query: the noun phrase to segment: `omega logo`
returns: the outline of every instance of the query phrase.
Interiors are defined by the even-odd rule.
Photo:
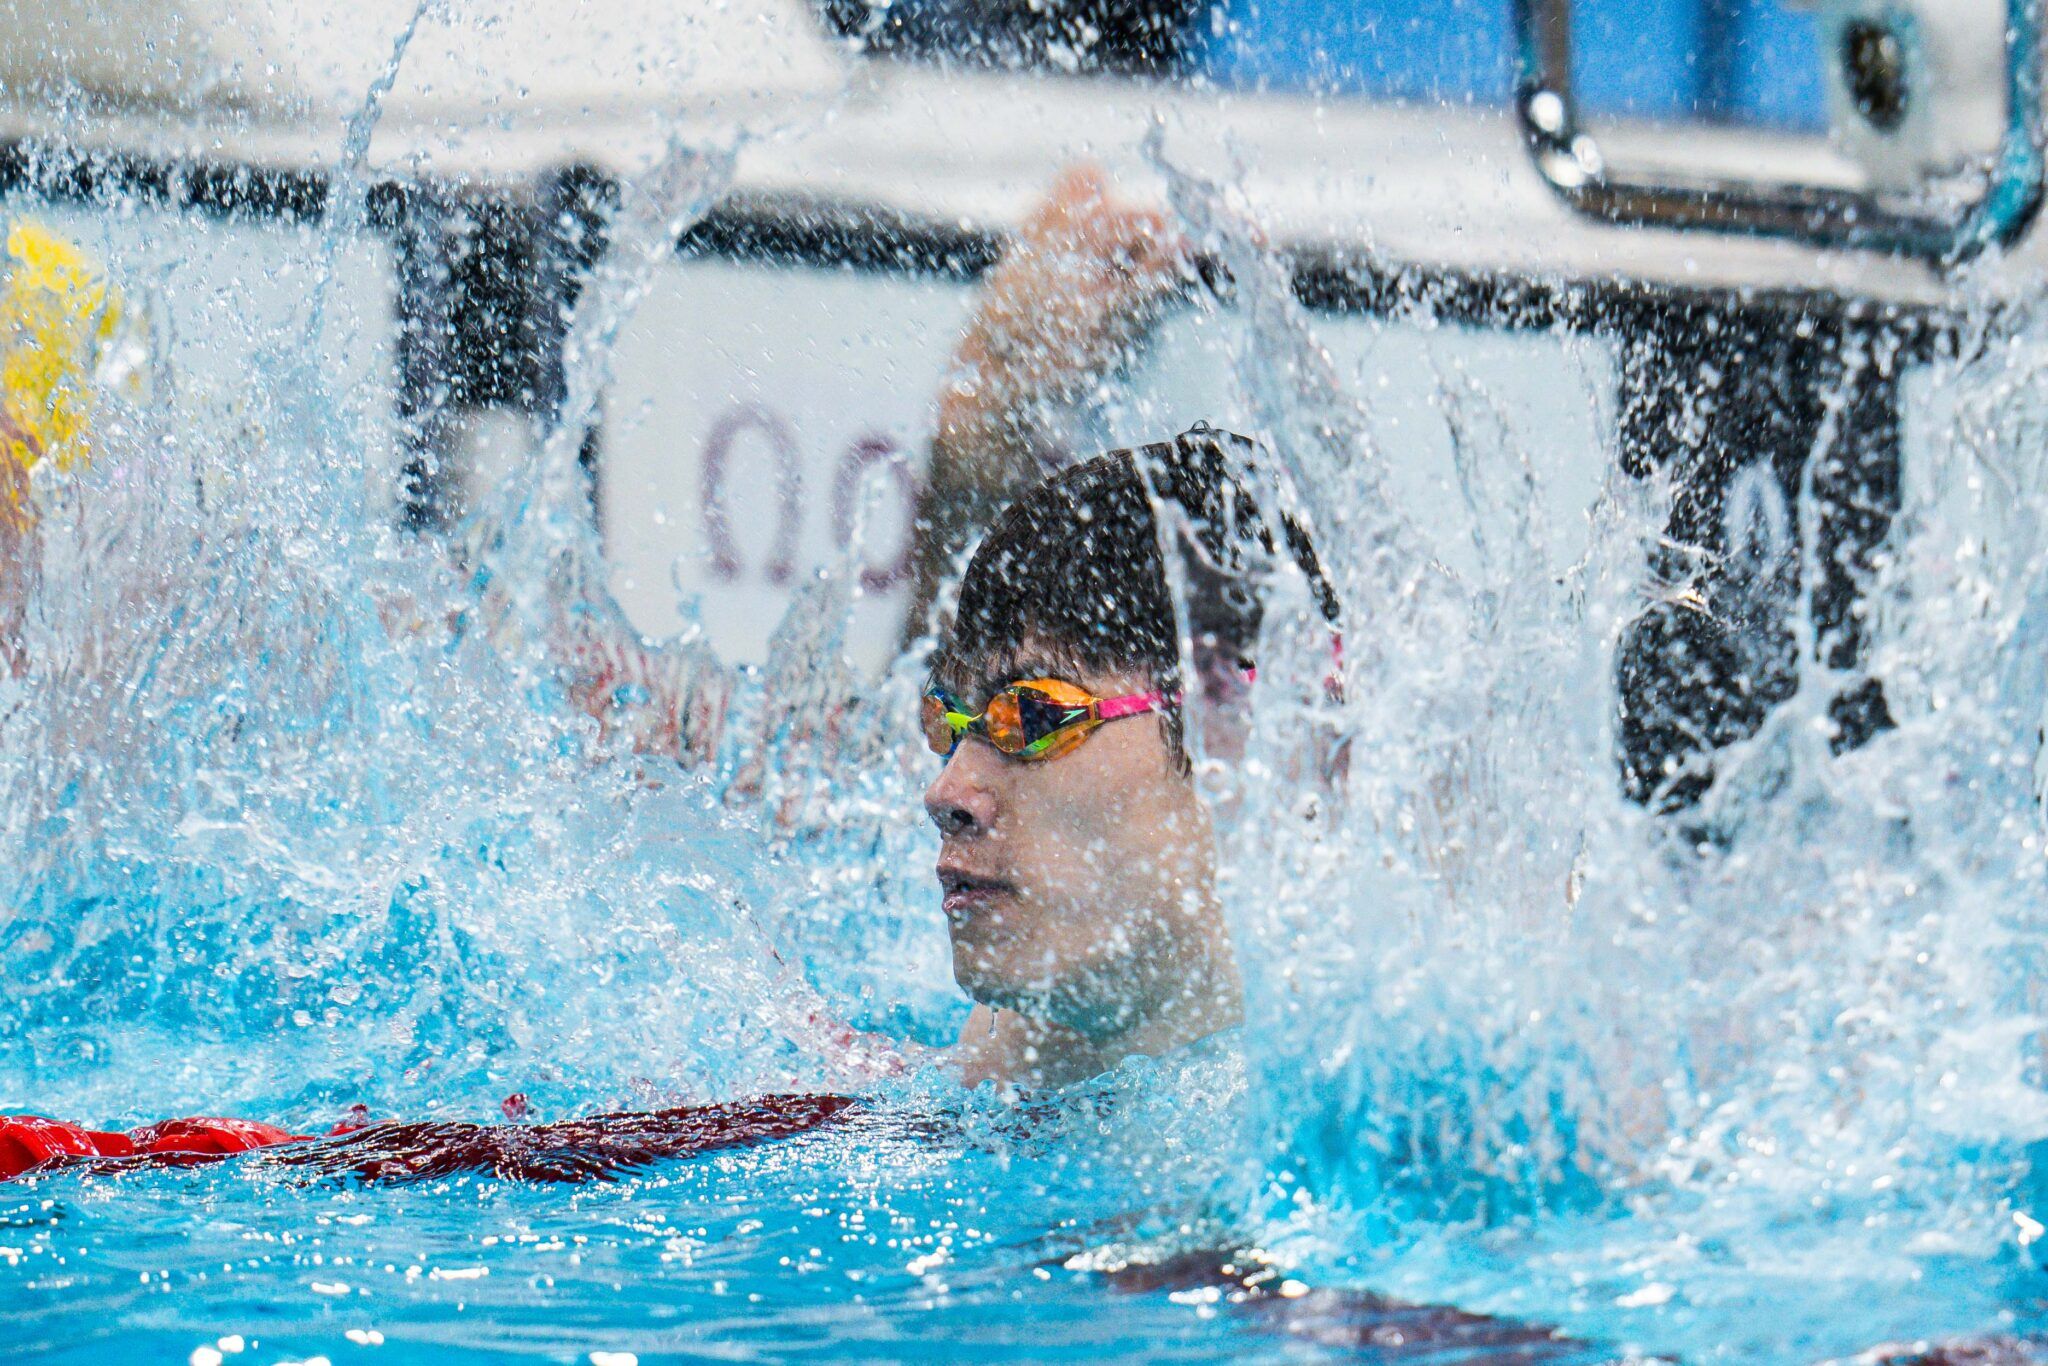
[[[802,455],[795,430],[784,416],[758,404],[740,404],[723,413],[707,432],[700,460],[700,522],[714,580],[733,583],[745,576],[727,499],[728,481],[735,476],[733,448],[742,434],[755,433],[767,448],[765,474],[775,489],[775,523],[767,560],[758,573],[767,583],[782,587],[794,578],[805,509]],[[888,485],[901,504],[904,529],[900,545],[882,563],[862,565],[859,582],[867,592],[884,592],[906,580],[910,574],[918,485],[907,455],[894,437],[870,431],[851,442],[838,459],[832,485],[831,520],[835,546],[844,550],[852,537],[857,498],[864,482],[877,467],[886,472]]]

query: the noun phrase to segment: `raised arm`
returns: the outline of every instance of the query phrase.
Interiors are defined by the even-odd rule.
[[[923,633],[936,592],[954,557],[977,529],[1018,490],[1064,460],[1059,418],[1116,366],[1179,278],[1185,252],[1160,213],[1116,198],[1102,170],[1084,165],[1063,173],[983,282],[976,311],[956,350],[953,369],[940,393],[929,475],[919,501],[912,600],[905,627],[906,641]]]

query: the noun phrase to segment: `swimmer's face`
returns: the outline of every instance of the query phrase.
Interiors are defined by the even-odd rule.
[[[1141,1023],[1177,985],[1178,967],[1194,947],[1193,917],[1214,881],[1208,817],[1156,714],[1142,714],[1101,724],[1076,750],[1051,760],[1029,761],[1006,757],[978,735],[963,738],[925,795],[926,809],[943,836],[937,870],[951,938],[956,980],[972,999],[1103,1038]],[[965,704],[979,708],[990,689],[1020,678],[1056,676],[1104,697],[1150,690],[1143,675],[1062,670],[1023,652],[987,671]]]

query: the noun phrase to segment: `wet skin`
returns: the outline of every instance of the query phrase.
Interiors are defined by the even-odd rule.
[[[987,1078],[1055,1086],[1094,1074],[1133,1054],[1159,1054],[1236,1022],[1239,986],[1214,887],[1213,842],[1207,813],[1157,714],[1108,721],[1063,757],[1035,762],[1007,757],[977,735],[961,741],[925,794],[926,810],[943,837],[937,868],[957,982],[978,1005],[961,1035],[957,1061],[970,1084]],[[1024,654],[988,675],[966,704],[979,708],[989,687],[1020,678],[1057,675],[1103,697],[1150,690],[1143,676],[1060,671]]]

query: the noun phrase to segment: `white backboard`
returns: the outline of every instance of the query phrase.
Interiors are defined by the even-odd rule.
[[[900,275],[685,259],[667,268],[621,339],[604,416],[601,509],[615,592],[637,627],[667,636],[694,615],[726,659],[758,662],[796,581],[849,549],[851,492],[862,470],[873,468],[878,494],[856,558],[870,586],[857,611],[852,643],[859,667],[878,670],[896,646],[907,596],[904,569],[912,484],[926,463],[934,396],[973,301],[970,285]],[[1515,445],[1534,470],[1562,569],[1584,546],[1584,516],[1611,464],[1614,361],[1606,343],[1551,334],[1487,332],[1322,313],[1313,324],[1363,408],[1400,494],[1454,569],[1471,561],[1471,514],[1454,480],[1450,431],[1435,400],[1439,375],[1472,377],[1504,415]],[[1161,325],[1131,378],[1134,392],[1104,438],[1111,445],[1161,438],[1204,418],[1219,426],[1245,425],[1231,378],[1226,328],[1212,316],[1188,309]]]

